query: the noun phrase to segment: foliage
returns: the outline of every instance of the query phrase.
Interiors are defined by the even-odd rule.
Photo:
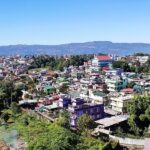
[[[128,105],[128,111],[129,117],[128,122],[130,126],[131,130],[132,131],[133,131],[135,135],[143,135],[145,130],[147,129],[150,123],[150,95],[145,95],[143,96],[135,96],[132,100]]]
[[[44,122],[42,122],[38,120],[33,117],[29,116],[26,114],[21,114],[20,116],[16,118],[15,122],[11,127],[11,128],[15,128],[19,132],[20,136],[24,138],[24,140],[28,142],[28,150],[69,150],[74,150],[77,144],[78,140],[78,139],[77,135],[73,133],[69,130],[62,127],[56,124],[48,124]]]
[[[93,120],[91,116],[87,114],[82,114],[84,115],[80,116],[77,122],[77,126],[80,132],[81,131],[84,132],[82,131],[87,131],[88,129],[92,129],[94,126]]]
[[[33,117],[28,115],[25,113],[20,113],[15,119],[13,124],[10,124],[9,127],[11,129],[15,129],[19,132],[19,136],[21,136],[27,143],[27,149],[30,150],[81,150],[79,149],[86,150],[101,150],[103,146],[103,142],[88,135],[88,136],[84,134],[80,135],[79,135],[75,133],[69,129],[61,126],[56,123],[51,124],[51,123],[42,122]],[[68,118],[69,114],[65,111],[63,111],[60,115],[61,117]]]
[[[3,118],[6,124],[7,120],[8,122],[9,117],[9,113],[4,113]]]
[[[22,90],[21,88],[15,85],[13,81],[9,80],[3,80],[1,81],[0,82],[0,102],[1,108],[3,108],[9,106],[10,106],[11,102],[18,102],[19,98],[22,94],[21,90]]]
[[[11,109],[14,114],[20,113],[21,111],[20,107],[16,102],[12,102],[11,105]]]
[[[77,146],[77,150],[102,150],[103,145],[102,141],[101,143],[99,139],[94,139],[93,137],[81,136],[80,139],[80,141]]]
[[[146,73],[150,72],[150,59],[148,59],[148,61],[143,65],[139,63],[141,62],[136,61],[138,62],[134,62],[136,63],[129,66],[128,62],[124,61],[114,61],[112,65],[114,69],[115,68],[121,68],[126,72],[131,72],[142,73]]]
[[[105,144],[102,149],[103,150],[121,150],[122,148],[120,146],[118,141],[114,141],[110,140],[109,142],[105,143]]]
[[[59,114],[59,117],[56,122],[56,124],[62,127],[67,128],[69,129],[70,127],[69,119],[70,115],[69,115],[68,111],[64,110]]]
[[[33,61],[34,60],[29,69],[39,68],[48,67],[52,70],[58,70],[62,71],[64,67],[68,67],[69,65],[78,66],[83,65],[84,62],[89,60],[94,57],[92,56],[94,55],[90,55],[90,54],[88,55],[75,55],[67,57],[57,57],[45,55],[41,55],[36,57],[33,57]]]
[[[114,69],[115,68],[122,68],[125,72],[128,71],[126,72],[130,71],[130,67],[127,62],[123,61],[114,61],[112,65]]]

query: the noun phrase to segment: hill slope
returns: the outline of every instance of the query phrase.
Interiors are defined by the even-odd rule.
[[[107,41],[96,41],[94,42],[76,43],[65,44],[57,45],[16,45],[0,46],[0,55],[13,55],[17,54],[26,55],[32,54],[30,55],[37,54],[46,54],[55,55],[74,54],[88,54],[107,53],[112,54],[125,55],[132,54],[137,52],[150,53],[150,44],[142,43],[114,43]]]

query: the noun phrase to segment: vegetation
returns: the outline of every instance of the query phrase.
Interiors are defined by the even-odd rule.
[[[19,86],[15,85],[13,81],[11,80],[3,80],[1,81],[0,82],[0,108],[2,109],[6,107],[9,107],[12,101],[13,102],[18,102],[19,98],[22,94],[21,90],[23,89]]]
[[[30,67],[29,69],[39,68],[43,68],[48,67],[53,70],[58,70],[62,71],[64,67],[68,67],[69,65],[78,66],[83,65],[84,62],[89,60],[94,57],[92,56],[94,55],[90,55],[91,54],[87,55],[75,55],[67,57],[57,57],[45,55],[37,56],[38,57],[33,57],[33,62]]]
[[[150,95],[146,95],[144,96],[135,96],[132,100],[128,105],[128,111],[129,117],[128,121],[130,128],[131,131],[134,132],[135,135],[144,135],[148,128],[150,123]]]
[[[27,150],[82,150],[108,150],[105,148],[116,149],[118,145],[116,143],[116,146],[113,144],[109,142],[106,144],[99,139],[96,139],[91,136],[91,134],[85,134],[85,132],[82,132],[82,134],[79,134],[74,131],[71,130],[67,119],[69,114],[65,111],[61,112],[59,119],[61,120],[54,122],[56,123],[47,123],[36,119],[35,117],[31,116],[24,112],[20,112],[20,108],[14,103],[11,108],[4,111],[5,113],[9,113],[9,117],[7,120],[11,118],[12,120],[8,127],[10,131],[11,130],[14,129],[18,131],[19,135],[23,140],[27,142]],[[83,118],[89,118],[88,116],[80,117]],[[14,108],[17,111],[13,111]],[[62,118],[64,119],[62,122]],[[87,124],[90,122],[89,120]],[[84,126],[88,127],[87,125]]]
[[[14,121],[15,122],[8,127],[11,128],[15,129],[19,132],[19,136],[20,136],[28,143],[27,148],[29,150],[76,150],[82,149],[85,150],[101,150],[103,145],[102,142],[91,137],[82,136],[77,134],[70,130],[65,127],[65,128],[56,123],[50,124],[45,123],[47,122],[42,122],[31,116],[28,116],[25,112],[24,114],[20,113],[19,115],[15,116]],[[64,111],[61,117],[67,115]]]
[[[124,61],[114,61],[112,65],[114,69],[115,68],[122,68],[125,72],[129,72],[144,73],[149,73],[150,71],[150,60],[149,58],[145,65],[139,65],[141,64],[137,61],[134,65],[129,65],[128,62]]]
[[[92,117],[87,114],[82,114],[84,115],[80,116],[77,122],[77,126],[80,132],[83,132],[86,131],[84,132],[88,131],[88,130],[93,128],[94,126],[93,120]]]
[[[114,130],[114,134],[117,136],[121,137],[138,138],[149,137],[149,133],[150,117],[150,105],[149,107],[150,101],[150,95],[145,95],[141,96],[137,95],[128,103],[128,112],[129,116],[128,121],[127,123],[120,126]]]
[[[96,139],[91,136],[91,130],[90,130],[94,125],[91,116],[86,115],[82,115],[79,119],[78,124],[79,132],[76,132],[71,130],[68,118],[69,118],[69,113],[66,111],[62,111],[59,116],[58,120],[54,123],[48,123],[38,120],[34,117],[29,115],[25,112],[21,112],[21,110],[19,106],[18,106],[16,102],[12,102],[9,108],[2,111],[2,115],[3,117],[2,119],[10,130],[15,129],[19,134],[18,136],[22,138],[23,140],[27,142],[27,150],[80,150],[102,150],[108,148],[113,149],[113,144],[109,142],[104,147],[104,141],[103,143],[100,139]]]
[[[128,71],[126,72],[130,71],[130,67],[127,62],[123,61],[114,61],[112,65],[114,69],[115,68],[122,68],[125,72]]]

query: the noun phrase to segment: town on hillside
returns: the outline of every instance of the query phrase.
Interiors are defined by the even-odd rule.
[[[44,55],[30,56],[22,56],[18,55],[14,56],[0,56],[0,110],[1,114],[0,123],[6,130],[12,129],[18,131],[18,136],[15,142],[7,138],[3,139],[10,148],[15,149],[27,149],[48,150],[47,146],[51,143],[50,147],[58,144],[52,144],[55,138],[54,134],[57,133],[58,135],[63,134],[66,141],[70,144],[68,150],[70,150],[77,145],[77,149],[88,150],[88,144],[93,146],[93,150],[104,149],[102,150],[113,149],[136,149],[140,150],[145,149],[150,145],[150,54],[138,53],[132,55],[124,56],[120,56],[108,54],[87,55],[57,56]],[[92,139],[94,143],[81,139],[78,141],[79,137],[84,137],[88,139]],[[50,141],[46,143],[46,133],[49,133],[49,137]],[[59,150],[58,146],[49,149]],[[67,149],[63,143],[59,144],[66,149]],[[58,133],[59,127],[56,128],[57,125],[62,127]],[[78,136],[75,143],[73,140],[76,136]],[[64,130],[61,129],[65,127],[66,133],[64,134]],[[70,134],[73,136],[65,138]],[[58,136],[57,140],[63,138]],[[116,143],[112,144],[114,140]],[[52,129],[50,132],[48,129]],[[45,147],[43,149],[39,147]]]

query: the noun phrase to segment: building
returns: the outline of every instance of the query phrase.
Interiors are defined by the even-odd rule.
[[[127,105],[129,101],[133,98],[133,95],[131,94],[127,94],[129,95],[118,95],[110,97],[110,103],[112,110],[122,113],[127,113]]]
[[[120,76],[122,74],[123,70],[124,69],[118,68],[114,69],[113,69],[105,71],[106,75],[111,76]]]
[[[100,91],[95,91],[89,90],[89,97],[92,101],[93,103],[97,103],[97,104],[101,103],[106,104],[108,103],[108,99],[106,94]]]
[[[113,92],[123,90],[121,89],[126,88],[128,81],[127,83],[127,78],[122,78],[118,76],[113,76],[115,77],[107,78],[106,78],[105,82],[107,86],[108,89],[106,89],[110,92]]]
[[[148,61],[149,57],[150,56],[137,56],[136,59],[137,60],[141,63],[139,64],[144,64]]]
[[[92,68],[93,70],[97,70],[97,68],[109,67],[110,65],[111,63],[112,65],[112,58],[110,56],[106,55],[98,55],[97,57],[96,55],[92,61]]]
[[[68,108],[69,105],[71,105],[71,98],[64,95],[65,96],[61,96],[61,98],[59,100],[59,106],[62,108]]]
[[[92,116],[92,117],[94,121],[100,119],[104,117],[104,105],[102,104],[84,103],[86,102],[82,99],[78,98],[74,100],[71,106],[68,107],[68,111],[70,112],[70,122],[71,126],[76,126],[77,121],[80,116],[84,114],[88,114],[88,115]]]

